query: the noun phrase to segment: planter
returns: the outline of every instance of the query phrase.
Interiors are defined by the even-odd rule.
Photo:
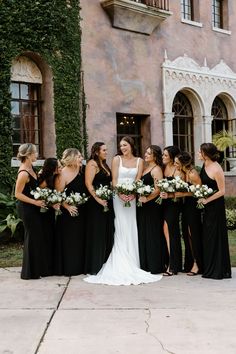
[[[236,174],[236,157],[232,158],[234,157],[230,158],[227,158],[228,163],[229,161],[230,166],[230,170],[231,172],[235,172]]]

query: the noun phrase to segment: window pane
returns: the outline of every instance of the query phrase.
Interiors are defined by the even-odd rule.
[[[20,87],[20,98],[23,99],[29,99],[29,94],[28,85],[24,84],[21,84]]]
[[[19,102],[15,101],[12,101],[11,104],[11,113],[14,114],[18,114],[20,113],[20,109]]]
[[[19,84],[17,83],[11,83],[10,88],[11,93],[12,97],[13,98],[14,98],[18,99],[19,97]]]

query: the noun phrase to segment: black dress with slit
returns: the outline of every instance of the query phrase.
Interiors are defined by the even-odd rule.
[[[56,226],[55,249],[55,254],[54,258],[55,266],[55,274],[69,276],[84,274],[85,241],[86,203],[85,204],[78,206],[78,216],[71,216],[69,212],[65,208],[61,207],[62,214],[57,217]],[[65,191],[68,197],[72,192],[76,193],[77,192],[81,194],[87,192],[84,180],[84,174],[80,173],[67,185]]]
[[[86,247],[85,266],[85,270],[86,274],[97,274],[107,260],[113,246],[114,236],[114,217],[113,202],[111,198],[108,202],[109,211],[105,212],[103,206],[100,204],[91,196],[87,204],[87,212],[88,214],[86,230]],[[93,181],[93,185],[94,189],[98,189],[100,185],[104,186],[106,185],[110,187],[111,183],[111,176],[100,170],[95,176]]]
[[[227,229],[226,225],[225,204],[223,196],[208,203],[204,206],[203,217],[203,278],[209,278],[216,279],[231,278],[231,270],[229,250]],[[216,181],[210,178],[206,172],[203,165],[200,175],[202,182],[215,191],[219,190],[218,189]]]
[[[202,273],[202,256],[203,258],[202,251],[202,229],[201,214],[201,210],[197,208],[197,199],[191,196],[183,197],[182,212],[182,218],[181,216],[182,224],[182,234],[184,241],[185,246],[184,269],[187,272],[191,271],[195,260],[198,266],[199,273]]]
[[[170,198],[167,199],[163,199],[162,203],[163,207],[163,214],[164,222],[166,222],[168,227],[169,237],[170,248],[169,261],[166,265],[167,267],[169,263],[169,271],[175,273],[182,271],[182,253],[181,242],[179,222],[181,208],[182,202],[180,197],[175,201]],[[171,176],[169,177],[165,177],[169,180],[175,178]]]
[[[44,244],[42,224],[41,219],[40,208],[32,204],[21,201],[17,201],[17,210],[20,218],[22,219],[24,227],[24,239],[23,256],[23,260],[21,274],[21,279],[37,279],[44,275],[45,271],[44,260]],[[27,170],[22,170],[17,173],[21,173],[23,171],[27,172],[29,176],[29,182],[25,184],[25,186],[22,193],[26,196],[33,199],[33,196],[29,193],[38,187],[38,180],[33,177]]]
[[[163,272],[165,270],[164,259],[165,242],[163,230],[163,214],[162,205],[155,203],[155,199],[142,204],[142,207],[137,207],[137,215],[138,237],[139,245],[140,267],[144,270],[156,274]],[[150,171],[142,177],[142,180],[145,185],[153,185],[153,178]]]

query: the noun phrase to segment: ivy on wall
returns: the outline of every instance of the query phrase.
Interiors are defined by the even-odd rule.
[[[84,150],[87,143],[87,136],[84,128],[85,110],[80,104],[85,104],[84,93],[80,89],[84,87],[81,83],[81,63],[80,42],[81,36],[79,10],[79,0],[0,0],[0,189],[11,185],[13,172],[10,166],[12,154],[12,128],[10,106],[10,71],[12,60],[21,54],[28,51],[38,53],[52,68],[54,84],[54,101],[56,136],[57,154],[59,157],[65,148],[72,146]]]

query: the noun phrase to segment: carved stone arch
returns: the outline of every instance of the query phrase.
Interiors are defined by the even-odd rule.
[[[14,59],[12,63],[12,80],[16,81],[20,81],[34,83],[41,83],[42,115],[42,124],[43,146],[43,154],[45,158],[50,157],[56,156],[56,138],[55,127],[54,104],[53,72],[51,68],[43,57],[37,53],[26,51],[28,52],[23,52]],[[20,69],[22,73],[20,77],[18,72],[16,71]]]
[[[222,103],[224,103],[227,110],[228,115],[228,119],[235,119],[236,117],[236,101],[229,93],[225,92],[219,92],[214,98],[212,102],[212,105],[214,100],[217,96],[224,102]]]

